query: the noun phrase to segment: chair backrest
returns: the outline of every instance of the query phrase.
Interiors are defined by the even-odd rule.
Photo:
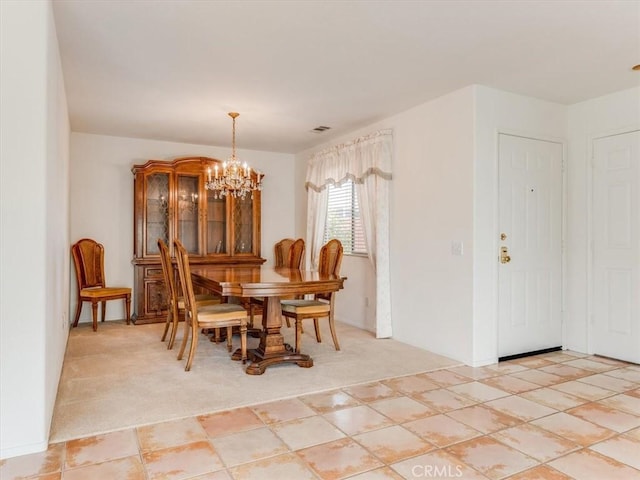
[[[79,291],[85,288],[92,287],[105,287],[104,268],[104,246],[92,239],[84,238],[72,245],[72,254],[75,268],[78,290]]]
[[[287,261],[285,265],[289,268],[296,269],[300,269],[304,255],[305,249],[305,241],[301,238],[294,241],[291,245],[288,252]]]
[[[343,253],[343,247],[340,241],[336,239],[333,239],[324,244],[320,251],[318,271],[322,274],[330,274],[339,275]],[[333,292],[329,294],[317,294],[315,298],[333,299]]]
[[[185,310],[192,319],[197,318],[197,310],[194,291],[191,279],[191,276],[188,253],[181,242],[177,239],[174,239],[174,244],[176,252],[176,257],[180,281],[182,288],[183,296],[185,303]]]
[[[294,243],[294,239],[290,238],[285,238],[276,243],[274,247],[275,261],[275,267],[283,267],[287,266],[286,262],[288,258],[288,253],[292,244]]]
[[[177,298],[178,294],[175,283],[175,277],[168,246],[166,244],[160,237],[157,242],[159,249],[162,268],[165,284],[167,291],[168,299],[170,306],[177,305]]]
[[[332,239],[325,244],[321,249],[319,257],[319,261],[318,272],[325,274],[330,274],[339,275],[343,253],[343,247],[340,241],[336,239]]]

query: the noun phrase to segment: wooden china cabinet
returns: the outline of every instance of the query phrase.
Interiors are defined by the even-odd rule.
[[[142,165],[133,165],[134,183],[134,305],[133,322],[142,324],[166,321],[167,307],[166,290],[164,284],[157,240],[162,237],[170,249],[173,258],[174,252],[173,240],[178,238],[189,252],[191,264],[260,265],[266,261],[260,257],[261,241],[261,200],[260,191],[248,193],[244,199],[229,197],[215,198],[214,192],[205,189],[208,167],[213,170],[215,164],[221,171],[222,161],[206,157],[186,157],[170,161],[151,160]]]

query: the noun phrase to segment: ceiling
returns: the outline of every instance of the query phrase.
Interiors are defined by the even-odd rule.
[[[640,0],[504,1],[483,0],[459,1],[329,1],[117,0],[52,0],[62,62],[72,131],[220,146],[231,144],[231,121],[226,112],[237,111],[237,148],[296,153],[470,84],[479,84],[567,105],[639,85],[640,73],[630,68],[640,62]],[[320,134],[312,130],[320,125],[332,128]]]

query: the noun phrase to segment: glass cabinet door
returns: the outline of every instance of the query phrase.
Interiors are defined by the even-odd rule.
[[[253,253],[253,212],[254,204],[249,194],[243,199],[239,198],[235,198],[234,209],[234,253]]]
[[[177,180],[176,216],[177,226],[177,238],[181,241],[188,253],[193,254],[199,254],[199,199],[198,195],[199,189],[199,176],[185,175],[178,175]]]
[[[206,236],[206,250],[205,254],[224,254],[228,253],[226,241],[227,235],[227,224],[226,197],[218,198],[214,198],[214,192],[207,190],[207,213]]]
[[[146,230],[145,234],[146,242],[146,254],[149,255],[159,254],[159,249],[157,243],[158,238],[161,238],[168,246],[169,242],[169,174],[165,173],[155,173],[146,176],[146,203],[145,207],[146,211]]]

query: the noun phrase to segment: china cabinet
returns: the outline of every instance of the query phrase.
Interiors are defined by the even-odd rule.
[[[247,194],[244,199],[230,196],[219,198],[205,187],[208,168],[221,167],[222,161],[206,157],[187,157],[169,161],[151,160],[143,164],[133,166],[134,186],[134,308],[133,319],[135,323],[164,322],[166,318],[167,302],[157,241],[161,237],[169,247],[173,258],[173,242],[177,237],[188,251],[191,264],[214,264],[251,266],[263,264],[266,260],[260,257],[260,222],[261,200],[260,191]]]

